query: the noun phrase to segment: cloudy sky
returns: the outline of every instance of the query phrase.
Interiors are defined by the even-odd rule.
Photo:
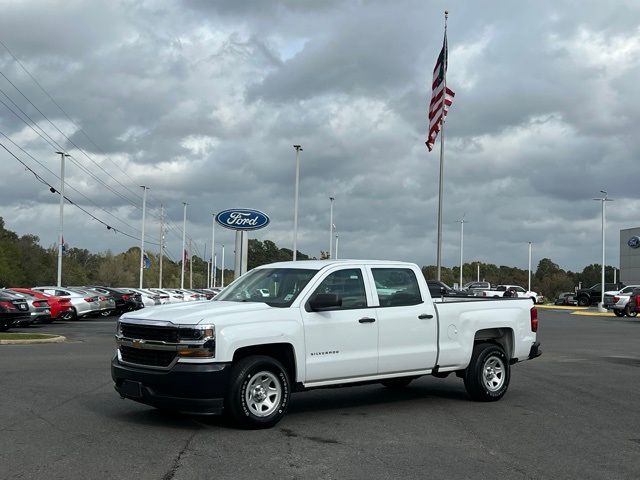
[[[173,228],[167,235],[169,256],[180,257],[183,202],[188,202],[188,232],[201,252],[210,246],[212,212],[235,207],[258,208],[271,216],[272,224],[252,236],[292,248],[295,144],[302,144],[298,248],[317,257],[329,244],[329,196],[334,196],[341,257],[395,259],[435,265],[439,155],[424,148],[431,74],[443,38],[443,9],[449,9],[449,85],[457,93],[447,121],[444,209],[444,266],[459,262],[459,219],[465,216],[465,260],[527,267],[527,242],[534,242],[534,263],[547,256],[565,268],[578,269],[600,260],[601,205],[593,200],[604,188],[615,201],[607,209],[608,262],[618,264],[619,229],[640,225],[639,112],[640,44],[640,3],[635,0],[599,1],[541,0],[534,2],[495,1],[353,0],[84,1],[0,0],[0,39],[22,64],[0,45],[0,141],[48,182],[58,186],[59,158],[53,151],[61,147],[73,156],[67,167],[67,196],[104,222],[135,237],[141,236],[141,185],[149,185],[147,240],[158,243],[160,203],[166,206]],[[39,235],[44,246],[56,243],[59,199],[1,148],[0,213],[11,230]],[[109,230],[72,206],[65,209],[65,241],[72,246],[119,252],[138,242]],[[219,228],[215,241],[232,249],[233,233]]]

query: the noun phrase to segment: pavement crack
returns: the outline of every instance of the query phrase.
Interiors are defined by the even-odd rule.
[[[188,449],[193,439],[197,433],[196,430],[186,441],[181,450],[177,454],[174,459],[170,468],[165,474],[162,478],[162,480],[172,480],[177,472],[181,465],[181,459]]]

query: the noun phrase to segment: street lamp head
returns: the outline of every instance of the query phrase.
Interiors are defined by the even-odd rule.
[[[329,197],[330,201],[334,201],[335,199],[335,197]]]
[[[302,145],[293,145],[293,146],[296,150],[297,151],[303,151],[302,147],[300,146]]]

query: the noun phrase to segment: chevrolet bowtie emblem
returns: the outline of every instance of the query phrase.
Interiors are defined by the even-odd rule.
[[[132,341],[132,346],[136,348],[142,348],[142,344],[146,342],[143,341],[145,340],[135,339],[133,340]]]

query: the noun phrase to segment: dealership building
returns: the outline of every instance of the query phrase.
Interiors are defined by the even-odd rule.
[[[627,285],[640,285],[640,227],[620,230],[620,281]]]

